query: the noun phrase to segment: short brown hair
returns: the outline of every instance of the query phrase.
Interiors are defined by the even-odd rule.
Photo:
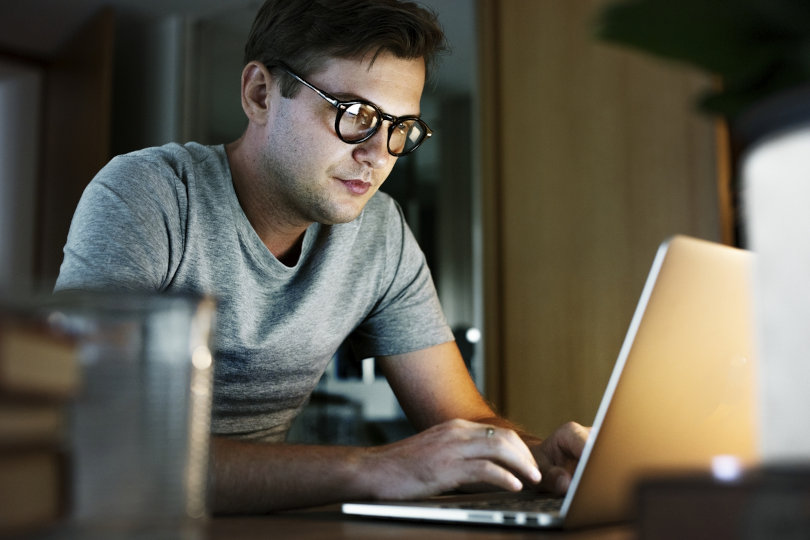
[[[447,49],[444,34],[435,13],[413,2],[394,0],[266,0],[254,20],[245,48],[244,64],[257,60],[270,69],[283,63],[305,77],[319,69],[328,58],[360,58],[371,53],[373,59],[384,50],[404,59],[424,58],[428,75],[432,74],[438,55]],[[297,87],[293,79],[288,77],[281,84],[282,95],[293,96]]]

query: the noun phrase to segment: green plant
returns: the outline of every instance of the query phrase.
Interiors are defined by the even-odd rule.
[[[599,39],[645,51],[654,55],[686,63],[719,77],[722,84],[699,99],[701,109],[732,119],[754,103],[783,90],[810,82],[810,0],[624,0],[606,6],[598,15],[596,32]]]

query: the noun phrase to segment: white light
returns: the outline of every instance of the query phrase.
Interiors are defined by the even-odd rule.
[[[476,328],[469,328],[466,332],[465,336],[468,342],[473,343],[478,343],[482,337],[480,331]]]
[[[363,383],[368,384],[373,384],[375,380],[375,362],[374,358],[366,358],[361,361],[361,367],[362,379]]]
[[[212,363],[212,356],[210,351],[208,347],[204,346],[199,346],[193,351],[191,360],[194,367],[201,370],[206,369],[210,367]]]
[[[712,474],[716,480],[724,482],[732,482],[740,479],[742,475],[743,469],[741,462],[736,456],[728,455],[720,455],[712,458]]]

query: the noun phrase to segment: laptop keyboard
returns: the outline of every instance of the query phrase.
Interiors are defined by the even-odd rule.
[[[546,513],[559,511],[564,500],[564,497],[542,496],[527,498],[504,499],[471,501],[449,503],[440,505],[445,508],[458,508],[472,510],[485,510]]]

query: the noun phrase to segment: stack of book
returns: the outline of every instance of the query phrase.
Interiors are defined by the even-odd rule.
[[[65,515],[68,509],[70,463],[67,450],[68,406],[77,393],[80,381],[80,370],[78,348],[75,342],[66,336],[57,334],[41,322],[14,314],[2,313],[0,317],[0,536],[26,531],[52,523]]]

